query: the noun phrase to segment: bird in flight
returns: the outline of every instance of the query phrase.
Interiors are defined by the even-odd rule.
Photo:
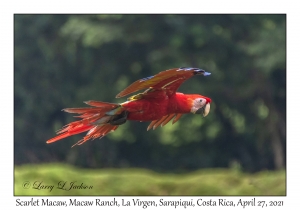
[[[76,108],[67,108],[63,109],[64,112],[79,114],[78,118],[82,119],[68,124],[58,131],[56,137],[50,139],[45,143],[52,143],[67,137],[88,131],[86,135],[73,146],[82,144],[91,139],[102,138],[110,132],[114,131],[128,120],[133,120],[142,122],[147,121],[152,121],[146,130],[155,129],[159,126],[163,126],[173,119],[172,123],[177,122],[182,115],[187,113],[200,114],[206,117],[210,110],[211,99],[207,97],[197,94],[184,94],[176,91],[183,82],[196,75],[200,75],[207,76],[212,74],[201,69],[189,67],[181,67],[163,71],[153,76],[141,79],[133,83],[118,94],[115,98],[120,98],[135,92],[146,89],[144,92],[131,96],[125,103],[110,103],[91,100],[84,102],[92,107]]]

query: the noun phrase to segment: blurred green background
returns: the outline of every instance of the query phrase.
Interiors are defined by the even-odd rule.
[[[15,195],[61,194],[114,195],[285,195],[286,139],[286,15],[281,14],[273,15],[130,15],[27,15],[15,14],[14,19],[14,139]],[[127,86],[138,79],[153,75],[165,69],[187,66],[202,68],[213,74],[208,77],[196,77],[189,80],[180,87],[179,92],[196,93],[210,97],[213,101],[210,114],[205,118],[191,114],[183,116],[175,125],[169,124],[154,131],[146,131],[148,124],[131,121],[119,127],[117,131],[106,136],[100,140],[90,141],[80,146],[70,147],[84,136],[84,133],[49,145],[44,142],[55,136],[55,131],[75,119],[72,115],[62,112],[62,108],[87,106],[82,101],[93,100],[112,102],[123,102],[127,98],[115,99],[116,95]],[[33,189],[24,189],[22,182],[41,180],[46,184],[57,184],[58,180],[72,181],[70,179],[94,186],[93,190],[53,191],[49,192]]]

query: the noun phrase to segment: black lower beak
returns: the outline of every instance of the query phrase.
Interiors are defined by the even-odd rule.
[[[199,114],[203,115],[204,113],[204,112],[206,105],[202,106],[204,107],[198,109],[195,113],[195,114]]]
[[[210,108],[210,103],[205,104],[202,108],[200,108],[194,113],[196,114],[200,114],[204,117],[205,117],[209,114]]]

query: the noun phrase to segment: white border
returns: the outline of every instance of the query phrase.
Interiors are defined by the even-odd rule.
[[[298,206],[299,178],[299,140],[298,136],[299,124],[298,110],[300,106],[298,99],[299,93],[299,62],[299,29],[299,16],[296,1],[254,1],[242,2],[237,0],[233,1],[161,1],[153,0],[148,2],[142,1],[84,1],[79,4],[75,1],[43,1],[30,0],[26,1],[3,1],[1,4],[1,36],[0,40],[1,44],[1,64],[0,77],[2,81],[0,90],[2,98],[1,107],[2,112],[1,125],[2,142],[0,155],[1,153],[1,206],[11,207],[16,206],[16,199],[19,197],[13,197],[13,114],[13,14],[16,13],[137,13],[181,13],[265,13],[287,13],[287,115],[287,197],[274,197],[279,200],[285,200],[284,208],[293,207]],[[87,199],[92,200],[96,197],[73,197],[79,199]],[[51,197],[50,199],[67,199],[70,197]],[[262,197],[267,200],[274,198],[272,197]],[[239,197],[227,197],[235,200]],[[150,197],[150,199],[157,199],[160,197]],[[212,199],[218,199],[218,197],[212,197]],[[129,208],[132,209],[142,209],[140,208]],[[204,197],[208,199],[211,197]]]

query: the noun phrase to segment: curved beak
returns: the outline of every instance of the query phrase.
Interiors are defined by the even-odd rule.
[[[207,103],[204,108],[203,116],[205,117],[209,114],[210,108],[210,103]]]
[[[202,114],[204,118],[205,117],[209,114],[210,108],[210,103],[207,103],[206,105],[201,108],[200,108],[194,113],[197,114]]]

